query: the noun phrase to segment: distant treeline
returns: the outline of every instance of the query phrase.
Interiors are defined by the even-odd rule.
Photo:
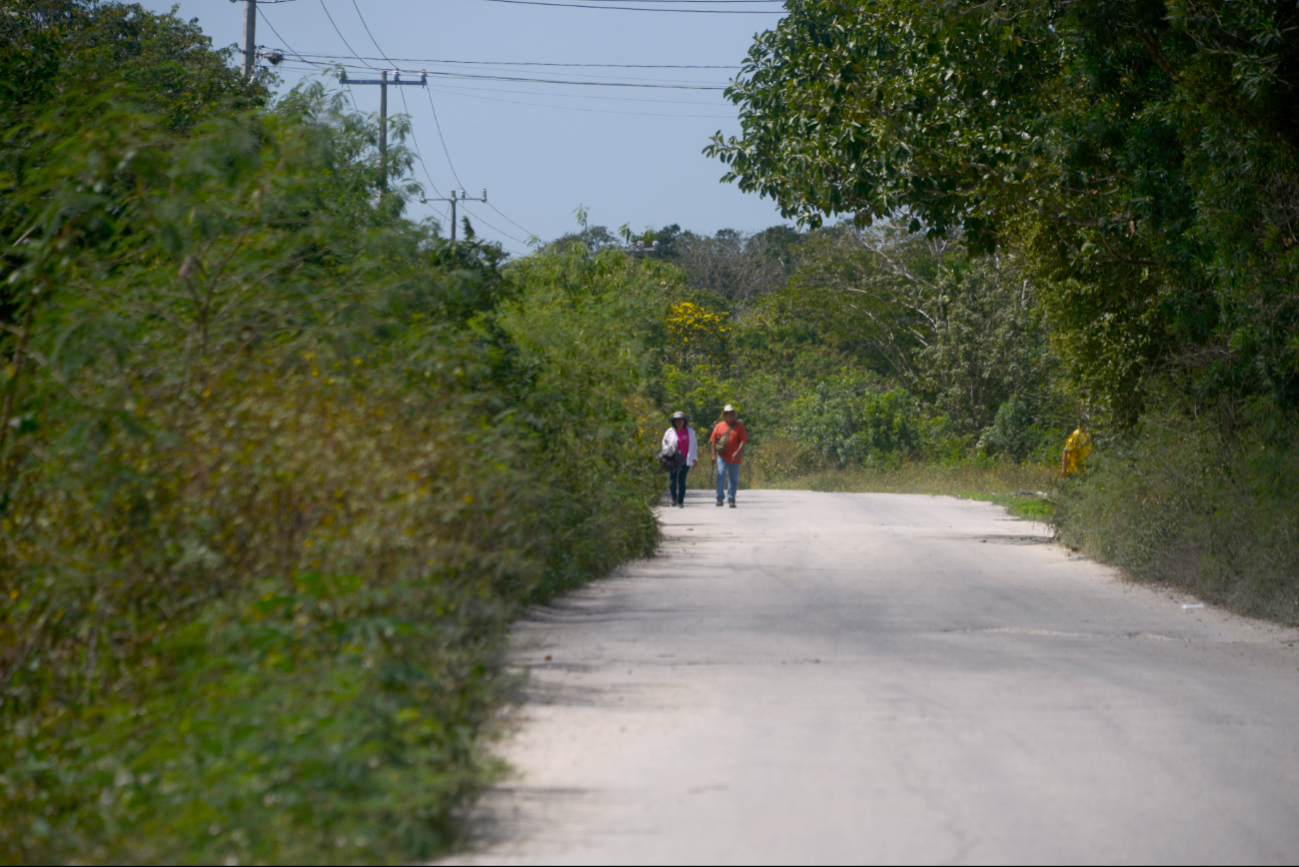
[[[752,234],[725,229],[709,235],[683,230],[676,224],[636,234],[588,225],[551,243],[547,250],[623,250],[629,240],[647,251],[635,255],[679,268],[687,291],[672,296],[661,379],[654,391],[666,408],[682,408],[703,425],[716,420],[724,403],[739,404],[769,477],[846,465],[890,466],[902,461],[1054,460],[1082,405],[1065,380],[1063,365],[1050,348],[1048,324],[1020,262],[1003,255],[971,255],[959,239],[931,238],[888,223],[864,231],[845,224],[803,232],[782,224]]]

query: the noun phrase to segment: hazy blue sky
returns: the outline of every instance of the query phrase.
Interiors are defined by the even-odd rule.
[[[782,221],[773,203],[719,182],[725,166],[700,154],[715,130],[738,135],[737,111],[718,91],[567,85],[447,77],[431,75],[429,88],[389,88],[389,112],[410,114],[428,175],[417,166],[417,179],[442,191],[462,186],[475,196],[485,186],[497,211],[480,204],[467,206],[477,231],[519,254],[529,232],[547,240],[575,228],[574,209],[585,204],[592,223],[640,229],[674,223],[709,234],[720,228],[757,230]],[[260,6],[257,41],[262,46],[300,52],[322,63],[348,62],[352,77],[378,77],[363,67],[421,69],[433,72],[641,84],[666,83],[723,87],[738,70],[545,67],[433,63],[438,60],[505,63],[739,65],[756,33],[774,26],[780,14],[693,14],[569,8],[480,0],[296,0]],[[226,0],[181,0],[178,15],[196,19],[218,47],[242,40],[243,3]],[[645,0],[644,7],[779,11],[775,3],[689,5]],[[325,71],[297,61],[281,66],[286,86]],[[351,87],[357,106],[366,113],[378,110],[378,87]],[[145,0],[144,7],[165,13],[173,3]],[[627,7],[630,0],[584,0]],[[432,116],[435,107],[446,151]],[[411,216],[429,212],[417,203]]]

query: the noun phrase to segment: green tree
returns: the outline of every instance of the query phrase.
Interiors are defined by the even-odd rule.
[[[720,229],[713,236],[701,235],[689,231],[673,236],[669,261],[684,271],[691,287],[715,296],[727,304],[739,307],[748,305],[757,298],[776,290],[784,284],[796,261],[796,250],[801,239],[799,233],[784,226],[775,226],[761,232],[748,234],[732,229]]]
[[[790,329],[797,324],[814,329],[808,339],[841,353],[842,358],[877,372],[933,403],[950,420],[952,432],[971,441],[990,423],[999,406],[1013,394],[1023,395],[1038,413],[1053,407],[1057,364],[1049,352],[1046,324],[1019,262],[1008,255],[972,257],[957,243],[887,225],[862,232],[843,225],[814,233],[787,288],[774,297],[764,312],[772,321]]]
[[[1266,392],[1291,405],[1299,398],[1296,329],[1299,323],[1296,148],[1299,132],[1292,110],[1299,65],[1299,10],[1266,0],[1237,3],[1008,0],[998,3],[812,0],[794,5],[776,29],[759,35],[729,96],[741,107],[742,136],[715,139],[707,152],[725,161],[742,189],[774,197],[784,213],[813,225],[837,213],[863,224],[906,210],[915,228],[940,236],[959,229],[973,253],[1006,246],[1021,250],[1060,349],[1078,382],[1124,421],[1136,418],[1149,376],[1173,374],[1195,399]]]

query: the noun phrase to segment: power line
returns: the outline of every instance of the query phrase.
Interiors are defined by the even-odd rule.
[[[457,182],[463,189],[464,185],[455,169],[449,153],[437,114],[435,105],[432,99],[431,90],[426,87],[426,95],[429,101],[435,124],[444,152],[446,158],[451,171]]]
[[[471,61],[452,61],[408,58],[404,59],[394,59],[390,62],[415,64],[426,70],[429,65],[450,67],[447,72],[458,69],[517,74],[532,72],[549,72],[553,69],[563,69],[567,75],[575,78],[678,83],[713,84],[716,80],[684,79],[660,75],[649,77],[642,75],[621,75],[605,71],[599,73],[575,71],[579,69],[705,69],[738,70],[742,67],[702,66],[673,66],[597,64],[577,64]],[[349,55],[303,53],[296,55],[307,62],[312,58],[321,58],[332,61],[354,59]],[[537,69],[529,69],[525,67],[541,67]]]
[[[579,86],[624,87],[634,88],[721,91],[725,90],[727,86],[719,85],[679,84],[593,81],[577,81],[557,79],[439,71],[430,71],[408,68],[399,68],[394,71],[417,74],[446,78],[508,81],[555,84]],[[340,67],[358,69],[373,69],[373,66],[360,67],[353,64],[339,63]],[[311,62],[304,59],[304,63]]]
[[[501,211],[493,204],[491,202],[487,202],[488,206],[494,210],[498,214],[513,225],[530,236],[536,237],[536,233],[530,231],[513,220]]]
[[[424,158],[412,123],[410,127],[411,137],[415,147],[416,155],[420,163],[422,169],[431,187],[439,198],[443,195],[432,178]],[[399,91],[407,116],[411,115],[409,108],[404,95],[404,91]]]
[[[314,62],[306,59],[292,48],[282,36],[278,32],[257,6],[261,4],[255,4],[252,8],[259,14],[262,19],[290,53],[302,59],[299,61],[307,64],[313,68],[319,68],[323,67],[328,68],[328,65]],[[415,152],[422,169],[432,188],[438,196],[442,195],[428,170],[427,164],[424,158],[412,124],[411,131],[411,135],[415,148]],[[346,39],[329,12],[328,8],[324,5],[324,0],[320,0],[322,9],[337,33],[355,58],[364,61]],[[382,48],[378,44],[360,11],[359,6],[356,6],[356,0],[352,0],[364,28],[369,36],[376,49],[383,55]],[[476,217],[482,223],[503,236],[520,244],[526,246],[526,242],[517,239],[484,220]],[[450,159],[449,152],[446,151],[445,141],[443,138],[442,142],[444,150],[447,156],[448,165],[451,166],[452,172],[456,177],[457,182],[461,182]],[[398,91],[402,98],[404,107],[408,116],[410,116],[409,107],[405,99],[404,92],[399,89]],[[517,226],[517,224],[493,205],[493,209],[507,220]],[[348,86],[347,90],[352,99],[354,107],[356,107],[355,97]],[[439,123],[438,128],[440,139],[442,136]],[[434,108],[434,114],[435,122],[437,121],[436,112]],[[383,57],[390,63],[393,63],[389,58]],[[446,214],[444,210],[442,217],[446,218]],[[432,108],[432,101],[430,95],[430,104]],[[367,67],[374,68],[368,64],[367,62]],[[451,230],[454,235],[454,227]],[[529,230],[523,229],[524,233]],[[357,110],[359,114],[359,108]]]
[[[308,56],[297,53],[278,32],[271,21],[267,17],[258,4],[257,10],[261,19],[271,30],[290,53],[300,58],[304,58]],[[313,64],[319,66],[327,66],[327,64]],[[304,60],[309,63],[312,61]]]
[[[433,180],[424,159],[412,124],[410,128],[412,140],[415,146],[415,150],[423,171],[435,193],[440,197],[442,194]],[[371,31],[356,1],[352,0],[353,5],[364,28],[372,43],[381,56],[389,63],[395,65],[392,60],[387,57]],[[403,107],[409,118],[411,113],[403,90],[398,91],[403,103]]]
[[[333,28],[340,37],[344,44],[356,59],[362,60],[366,67],[373,69],[374,67],[363,59],[359,55],[346,39],[341,30],[337,25],[324,2],[324,0],[319,0],[321,6]]]
[[[492,97],[442,90],[431,86],[430,89],[437,89],[441,92],[461,97],[534,107],[591,113],[613,114],[652,117],[681,118],[694,118],[728,120],[735,120],[734,116],[729,115],[672,114],[648,112],[620,111],[609,109],[597,109],[529,102]]]
[[[385,55],[380,46],[379,46],[362,14],[359,6],[355,0],[352,0],[353,5],[362,24],[364,29],[379,53],[389,63],[393,62]]]
[[[420,147],[412,124],[410,128],[411,132],[412,141],[415,146],[416,155],[420,163],[422,169],[430,185],[439,198],[442,194],[433,180],[428,168],[427,164],[422,155],[422,151]],[[352,0],[354,7],[363,26],[372,43],[381,56],[391,64],[395,66],[391,60],[387,58],[382,49],[379,45],[363,16],[356,0]],[[398,92],[402,99],[404,108],[408,117],[411,115],[403,90],[399,89]],[[324,4],[323,0],[321,0],[321,4],[331,22],[342,39],[342,34],[337,27]],[[362,59],[362,62],[366,62],[360,57],[352,46],[343,38],[344,43],[357,59]],[[439,134],[441,137],[441,131],[439,126]],[[447,161],[450,163],[449,156]],[[456,178],[459,183],[458,175]],[[445,151],[445,143],[443,145]]]
[[[547,96],[557,98],[624,102],[631,101],[654,104],[673,105],[686,105],[714,109],[718,107],[718,103],[693,100],[660,99],[623,96],[605,96],[587,93],[561,93],[511,88],[501,88],[483,84],[466,84],[462,85],[438,83],[439,92],[456,91],[477,92],[492,92],[518,94],[534,96]]]
[[[426,87],[426,91],[441,144],[450,169],[457,182],[463,190],[464,184],[459,177],[449,153],[431,94]],[[372,43],[381,56],[390,64],[396,65],[383,51],[375,38],[366,21],[356,0],[351,0],[358,16]],[[442,194],[434,183],[423,156],[412,124],[410,129],[412,138],[421,167],[437,195],[441,198]],[[487,222],[480,220],[486,225],[508,238],[520,243],[526,243],[513,238],[506,233]],[[403,91],[399,90],[407,116],[411,116],[410,110]],[[492,208],[512,223],[515,222],[502,213],[493,204]],[[452,224],[451,235],[454,240],[455,228]],[[454,221],[454,204],[451,209],[452,219]],[[486,194],[484,193],[484,201],[486,204]],[[529,234],[533,234],[524,229]]]
[[[513,5],[528,5],[603,10],[641,12],[748,15],[771,14],[781,15],[785,14],[785,10],[758,10],[682,9],[629,6],[614,6],[551,2],[544,0],[480,0],[480,2],[490,2],[505,3]]]
[[[459,92],[465,90],[481,90],[477,88],[459,88],[453,91],[454,84],[441,87],[430,85],[429,89],[455,96],[523,106],[590,113],[596,113],[648,117],[656,117],[686,119],[696,118],[703,119],[734,120],[734,115],[719,115],[621,111],[606,109],[585,108],[524,101],[477,95],[477,93]],[[561,98],[594,98],[586,95],[551,94],[538,94]],[[661,102],[679,104],[692,104],[683,102],[663,100],[642,100],[646,102]],[[506,90],[505,92],[527,92]],[[310,71],[311,66],[302,71]],[[709,107],[704,104],[699,104],[703,107]],[[291,63],[295,61],[285,61]]]
[[[633,3],[642,4],[649,2],[668,4],[683,4],[701,6],[738,4],[749,5],[784,4],[785,0],[593,0],[599,4],[616,3]]]
[[[383,59],[389,62],[505,66],[533,66],[582,68],[586,67],[597,68],[636,68],[659,69],[741,69],[739,65],[698,65],[676,64],[618,64],[539,62],[511,61],[484,61],[417,58],[355,58],[372,60]],[[303,54],[292,52],[301,58],[318,57],[334,59],[341,55],[313,54]]]
[[[262,21],[265,22],[272,32],[290,53],[300,58],[305,57],[292,48],[282,36],[267,17],[261,7],[262,3],[257,3],[257,10]],[[356,101],[354,94],[349,86],[343,85],[352,103],[355,111],[360,115],[359,106]],[[316,63],[305,59],[301,62],[310,63],[313,67],[329,69],[333,65]]]
[[[514,237],[469,211],[468,207],[464,207],[465,213],[507,238],[523,245],[527,247],[527,242]]]

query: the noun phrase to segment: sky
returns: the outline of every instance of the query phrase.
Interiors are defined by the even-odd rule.
[[[461,188],[477,198],[486,187],[489,202],[462,205],[477,233],[515,254],[526,253],[529,235],[547,241],[577,228],[575,209],[585,206],[590,224],[641,230],[677,223],[685,229],[710,234],[723,227],[752,232],[784,222],[773,202],[720,182],[726,166],[700,153],[715,132],[738,136],[737,108],[724,99],[720,89],[736,74],[755,35],[780,21],[781,4],[766,0],[692,3],[679,0],[320,0],[285,0],[258,3],[257,44],[291,57],[279,67],[284,90],[306,77],[321,77],[332,89],[339,86],[332,64],[346,63],[349,77],[376,79],[378,69],[428,70],[430,86],[389,87],[389,114],[410,114],[420,161],[414,174],[430,196]],[[241,43],[244,3],[225,0],[142,0],[147,9],[197,19],[216,47]],[[379,88],[353,85],[350,97],[361,112],[378,112]],[[445,215],[445,203],[413,204],[408,216]],[[487,76],[601,83],[595,86],[465,77]],[[706,10],[710,12],[634,11],[624,7]],[[714,66],[727,68],[636,68],[630,65]],[[617,8],[570,8],[577,3]]]

